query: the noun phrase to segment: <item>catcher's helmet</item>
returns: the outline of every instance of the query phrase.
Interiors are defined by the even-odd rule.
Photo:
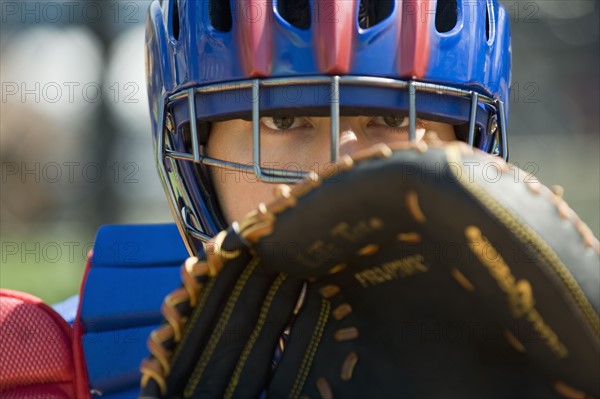
[[[331,160],[337,157],[339,115],[379,115],[404,113],[409,114],[411,139],[415,137],[415,117],[454,124],[458,138],[487,151],[507,157],[506,115],[510,77],[511,53],[508,15],[497,0],[440,0],[436,1],[336,0],[165,0],[151,3],[147,22],[146,45],[148,88],[157,164],[178,226],[191,253],[197,253],[201,242],[216,234],[225,224],[207,166],[253,171],[260,180],[275,182],[295,181],[303,173],[265,168],[260,161],[259,115],[295,114],[331,116]],[[205,147],[211,122],[238,118],[253,120],[254,164],[246,165],[206,157]]]

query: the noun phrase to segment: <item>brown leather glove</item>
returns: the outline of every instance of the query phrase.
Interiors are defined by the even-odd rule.
[[[189,259],[182,269],[183,286],[167,297],[163,309],[166,323],[149,338],[150,357],[142,365],[142,397],[257,397],[264,392],[269,397],[351,398],[480,396],[489,397],[600,397],[599,244],[585,225],[559,196],[512,165],[459,143],[439,146],[405,145],[392,149],[381,144],[353,158],[343,157],[336,174],[323,179],[316,176],[292,187],[278,186],[275,200],[259,208],[215,237],[206,248],[207,260]]]

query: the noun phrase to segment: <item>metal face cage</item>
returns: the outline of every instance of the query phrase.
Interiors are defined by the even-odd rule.
[[[179,230],[186,239],[186,245],[190,253],[198,253],[202,242],[206,242],[223,227],[218,226],[216,220],[222,219],[217,210],[198,200],[203,194],[198,187],[190,187],[191,167],[187,166],[188,173],[182,173],[188,163],[201,168],[208,166],[241,172],[253,173],[259,181],[273,183],[294,183],[306,177],[308,173],[303,171],[294,171],[263,167],[261,161],[260,117],[265,113],[277,109],[277,105],[264,100],[264,90],[285,88],[290,86],[326,88],[330,95],[320,106],[327,109],[330,120],[330,162],[337,162],[339,151],[339,128],[340,108],[347,102],[340,93],[345,89],[361,88],[384,89],[400,95],[400,103],[391,107],[378,103],[373,109],[403,109],[408,111],[410,141],[416,141],[417,107],[420,115],[428,115],[426,107],[418,107],[421,98],[429,104],[434,95],[442,112],[450,116],[457,112],[465,114],[462,121],[468,129],[464,140],[470,145],[500,156],[506,160],[508,156],[505,107],[501,100],[492,98],[475,91],[416,81],[405,81],[379,77],[345,76],[319,76],[315,77],[305,77],[258,79],[187,88],[166,98],[159,108],[161,125],[157,131],[155,155],[160,176]],[[198,124],[205,121],[234,119],[240,116],[242,111],[252,120],[252,147],[253,161],[251,165],[227,161],[206,156],[203,149],[207,133],[201,131]],[[251,98],[235,110],[215,111],[215,107],[204,107],[200,97],[232,92],[245,91],[251,93]],[[189,127],[188,143],[177,133],[183,123]],[[458,101],[453,107],[444,106],[445,102]],[[229,104],[223,104],[221,108],[227,108]],[[294,109],[300,109],[296,103]],[[184,180],[183,174],[189,177]],[[478,135],[479,143],[475,142]]]

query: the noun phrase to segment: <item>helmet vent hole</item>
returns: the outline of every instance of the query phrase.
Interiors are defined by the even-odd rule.
[[[212,26],[215,30],[223,32],[227,32],[231,31],[232,27],[232,16],[230,2],[229,0],[210,0],[209,5],[209,10],[210,22]]]
[[[365,29],[369,28],[379,23],[391,15],[394,5],[394,0],[361,0],[359,7],[358,20],[360,28]]]
[[[178,4],[179,0],[175,0],[171,2],[172,6],[171,13],[170,12],[171,18],[170,22],[171,24],[171,36],[173,40],[177,41],[179,40],[180,28],[180,21]]]
[[[438,0],[436,8],[436,12],[435,21],[436,29],[439,33],[443,33],[451,31],[456,25],[458,20],[458,9],[456,0]]]
[[[311,17],[310,6],[308,0],[289,0],[285,1],[279,0],[277,3],[277,11],[284,20],[296,28],[304,30],[310,28],[311,22]]]
[[[489,44],[490,40],[490,34],[491,30],[490,21],[490,6],[489,4],[486,8],[486,40]]]

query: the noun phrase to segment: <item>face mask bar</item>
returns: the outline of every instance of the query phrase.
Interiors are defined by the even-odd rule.
[[[168,97],[161,111],[157,144],[155,149],[158,166],[162,181],[171,199],[170,203],[178,224],[179,230],[205,242],[212,237],[203,232],[186,188],[179,173],[168,173],[167,169],[173,170],[175,161],[190,161],[197,164],[221,168],[227,170],[254,174],[261,181],[271,183],[294,183],[308,176],[307,172],[267,168],[261,165],[260,116],[260,102],[261,88],[296,85],[329,85],[330,93],[330,161],[334,163],[338,161],[339,145],[340,92],[340,85],[377,86],[408,91],[409,139],[412,143],[416,140],[417,96],[419,92],[437,94],[470,99],[469,129],[467,143],[473,147],[475,139],[478,104],[487,104],[495,109],[496,141],[494,154],[502,156],[506,160],[508,155],[505,110],[503,102],[475,92],[456,88],[415,81],[405,81],[376,77],[348,76],[279,78],[259,79],[191,88]],[[250,89],[252,94],[252,123],[253,161],[251,166],[214,158],[203,155],[200,148],[197,121],[196,95]],[[165,134],[165,126],[170,130],[178,128],[170,120],[171,127],[164,123],[167,116],[165,112],[175,101],[187,100],[191,139],[191,152],[176,151],[170,137]],[[175,209],[175,204],[180,204],[180,209]],[[168,167],[166,162],[173,162]]]

